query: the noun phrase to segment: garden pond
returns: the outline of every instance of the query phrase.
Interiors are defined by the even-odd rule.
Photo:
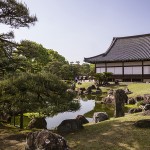
[[[107,112],[109,116],[109,117],[113,117],[114,111],[114,105],[110,104],[101,104],[100,101],[95,101],[96,97],[85,97],[83,98],[79,97],[78,99],[80,103],[80,107],[81,106],[79,110],[71,112],[67,112],[61,113],[58,114],[53,117],[48,117],[46,118],[47,124],[47,128],[49,129],[53,129],[59,125],[63,120],[68,119],[74,119],[79,115],[84,115],[87,119],[89,122],[93,122],[93,117],[92,119],[94,112],[99,112],[99,111],[103,112]]]

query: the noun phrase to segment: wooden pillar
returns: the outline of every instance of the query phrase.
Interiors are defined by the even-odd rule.
[[[107,63],[105,61],[105,72],[107,72]]]
[[[95,63],[95,74],[96,72],[96,61]]]
[[[143,60],[142,63],[142,77],[141,81],[143,82],[144,76],[144,71]]]
[[[122,62],[122,76],[124,82],[124,62]]]

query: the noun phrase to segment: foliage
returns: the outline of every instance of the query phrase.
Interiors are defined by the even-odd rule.
[[[96,73],[95,76],[96,80],[98,80],[98,84],[101,85],[102,85],[102,83],[104,79],[103,77],[104,77],[102,73]]]
[[[102,73],[97,73],[96,72],[95,77],[98,81],[98,83],[99,85],[103,84],[107,84],[108,80],[112,75],[112,73],[110,72],[104,72]]]
[[[68,64],[68,61],[66,61],[65,57],[64,57],[58,53],[59,52],[52,50],[54,49],[48,49],[49,59],[50,63],[51,62],[57,61],[60,62],[64,64]]]
[[[51,49],[48,49],[49,63],[47,63],[44,67],[44,71],[49,72],[57,76],[61,79],[66,80],[66,79],[70,79],[71,73],[71,71],[68,61],[65,60],[65,57],[64,57],[57,52]]]
[[[35,42],[34,42],[27,40],[23,40],[17,48],[16,52],[15,50],[15,55],[16,57],[21,59],[22,63],[22,66],[20,66],[21,69],[27,72],[37,72],[41,71],[44,66],[49,62],[49,57],[48,50],[42,46],[42,45]]]
[[[37,20],[36,16],[30,16],[29,14],[29,10],[26,5],[21,2],[15,1],[17,0],[1,0],[0,3],[0,23],[5,23],[3,24],[10,25],[12,27],[18,28],[21,27],[29,27],[29,24],[34,24],[35,20],[36,22]]]
[[[62,81],[58,80],[54,75],[46,73],[41,73],[33,74],[25,73],[17,77],[3,81],[2,80],[0,89],[1,93],[1,97],[0,98],[1,102],[9,102],[11,105],[11,109],[20,109],[24,112],[28,111],[37,112],[38,110],[44,113],[44,108],[49,109],[49,114],[54,114],[63,111],[71,109],[68,107],[72,101],[74,96],[76,96],[72,93],[66,92],[67,88],[68,88],[66,84]]]

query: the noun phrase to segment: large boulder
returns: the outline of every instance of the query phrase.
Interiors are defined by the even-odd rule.
[[[79,115],[75,118],[81,122],[81,124],[85,124],[90,122],[82,115]]]
[[[109,119],[109,117],[107,113],[105,112],[95,112],[93,116],[93,119],[95,123],[103,121]]]
[[[43,131],[38,131],[29,133],[27,136],[26,141],[25,150],[69,150],[69,148],[66,141],[63,137],[48,130],[41,130]]]
[[[81,121],[77,119],[66,119],[68,120],[63,120],[57,128],[57,131],[60,133],[69,133],[77,131],[83,129],[83,127]]]
[[[34,118],[29,122],[28,127],[30,129],[34,128],[41,129],[47,129],[47,123],[44,117],[40,118]]]
[[[116,90],[116,92],[114,93],[115,101],[115,112],[114,116],[116,117],[120,117],[124,116],[124,104],[127,103],[128,98],[124,90],[120,89]]]
[[[140,120],[134,123],[134,124],[136,127],[145,128],[150,128],[150,119],[142,119],[144,120]]]

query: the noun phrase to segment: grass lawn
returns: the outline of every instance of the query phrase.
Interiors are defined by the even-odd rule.
[[[150,118],[149,116],[142,116],[138,114],[130,114],[132,115],[127,115],[124,117],[119,118],[115,118],[95,124],[87,124],[83,130],[79,132],[67,135],[65,138],[66,138],[70,147],[74,150],[150,150],[150,140],[149,142],[150,129],[142,129],[134,127],[133,124],[136,121],[142,119]]]
[[[118,89],[122,88],[120,89],[125,89],[127,86],[132,93],[133,91],[133,93],[128,95],[128,97],[135,97],[139,95],[141,95],[141,96],[145,94],[150,94],[150,84],[144,83],[131,83],[125,84],[127,83],[121,83],[120,85],[112,86],[100,87],[102,90],[102,92],[106,92],[110,89]],[[80,85],[76,84],[76,86],[77,88],[84,87],[86,88],[91,85],[95,83],[92,82],[83,82],[82,85]]]
[[[142,83],[133,83],[128,85],[129,90],[133,92],[133,93],[127,96],[131,97],[136,97],[138,95],[150,94],[150,84]]]

